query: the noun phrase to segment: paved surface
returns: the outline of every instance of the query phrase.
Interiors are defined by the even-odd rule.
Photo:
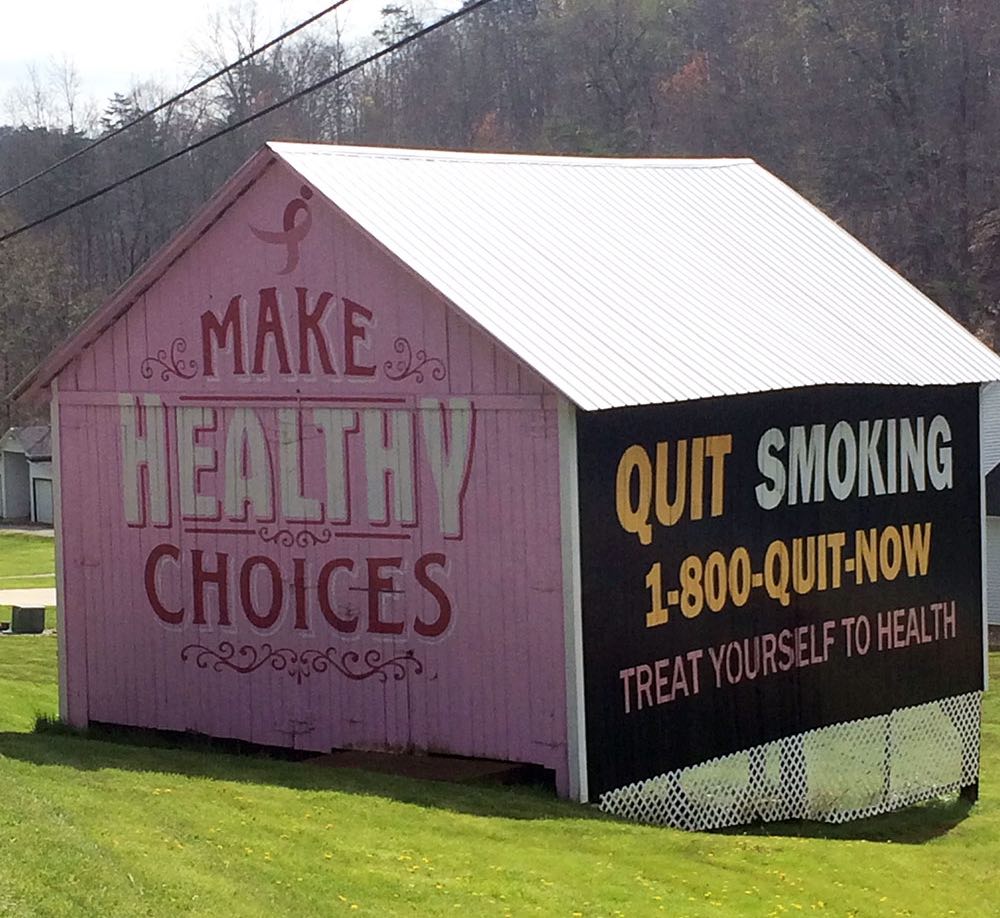
[[[16,525],[0,524],[0,533],[6,533],[47,537],[51,538],[55,536],[53,528],[37,527],[28,527]]]
[[[36,588],[34,589],[22,589],[0,590],[0,606],[21,606],[25,607],[56,606],[56,588]]]

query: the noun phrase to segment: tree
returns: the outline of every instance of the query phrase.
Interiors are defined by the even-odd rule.
[[[38,363],[39,354],[55,347],[84,316],[83,299],[78,296],[76,281],[56,242],[37,236],[33,238],[21,237],[0,247],[0,428],[6,430],[9,426],[31,418],[37,409],[15,406],[9,399],[10,390]],[[0,213],[0,229],[5,230],[17,221],[17,216],[7,211]]]

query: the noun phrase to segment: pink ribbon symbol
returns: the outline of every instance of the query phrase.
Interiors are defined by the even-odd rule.
[[[258,239],[268,244],[282,245],[286,247],[286,264],[278,273],[282,275],[290,273],[297,267],[299,260],[299,247],[311,228],[311,212],[306,202],[313,196],[313,191],[308,186],[302,186],[300,190],[301,197],[292,199],[285,208],[282,221],[283,231],[261,230],[251,225],[250,229]],[[299,214],[304,216],[298,221]]]

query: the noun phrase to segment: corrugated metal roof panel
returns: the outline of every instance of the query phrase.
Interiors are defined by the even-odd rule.
[[[630,160],[450,153],[274,143],[268,146],[317,189],[475,321],[585,409],[600,409],[823,384],[950,384],[1000,379],[1000,358],[828,218],[764,169],[749,160]]]

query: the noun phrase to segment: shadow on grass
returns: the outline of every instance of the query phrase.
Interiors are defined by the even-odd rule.
[[[556,799],[550,786],[502,786],[482,784],[453,784],[343,768],[323,767],[307,763],[315,753],[259,746],[235,740],[222,740],[204,736],[98,725],[82,732],[45,718],[40,718],[34,733],[0,733],[0,755],[42,766],[61,766],[87,771],[119,770],[268,785],[304,792],[336,792],[390,799],[403,803],[477,816],[524,820],[572,819],[618,821],[593,807]],[[838,825],[809,821],[753,824],[721,830],[716,834],[747,837],[763,836],[876,842],[919,845],[947,834],[969,816],[973,805],[963,798],[935,800],[892,813]]]
[[[303,792],[339,792],[385,798],[423,807],[433,807],[471,815],[515,819],[611,819],[593,808],[557,799],[550,788],[542,786],[504,786],[481,784],[454,784],[344,768],[336,768],[310,764],[307,759],[317,754],[259,747],[237,741],[109,727],[93,727],[85,731],[76,731],[56,723],[42,720],[36,733],[0,732],[0,756],[43,766],[62,766],[84,771],[122,770],[275,786]]]
[[[845,823],[833,824],[814,822],[775,822],[724,830],[722,834],[736,834],[747,836],[791,837],[817,839],[863,841],[920,845],[946,835],[968,817],[974,805],[960,796],[931,800],[894,812]]]

